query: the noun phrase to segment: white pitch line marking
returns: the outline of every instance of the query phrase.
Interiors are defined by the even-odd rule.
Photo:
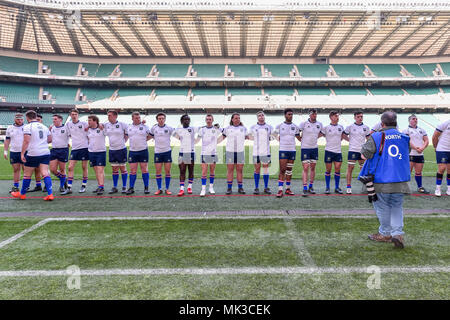
[[[15,241],[20,238],[38,228],[44,225],[50,221],[50,219],[46,219],[39,221],[39,222],[27,229],[26,229],[19,233],[2,242],[0,242],[0,249]]]
[[[279,274],[283,275],[292,274],[340,274],[363,273],[370,273],[367,267],[243,267],[239,268],[177,268],[169,269],[165,268],[147,269],[94,269],[80,270],[80,276],[122,276],[157,275],[224,275]],[[420,267],[414,266],[406,266],[404,267],[380,267],[381,273],[398,273],[402,274],[421,273],[450,273],[450,266],[424,266]],[[67,276],[66,270],[17,270],[15,271],[0,271],[0,277],[30,277],[45,276],[49,277],[54,276]]]
[[[222,220],[220,219],[229,220],[264,219],[284,219],[287,217],[282,215],[276,216],[263,215],[253,216],[252,215],[246,216],[214,216],[210,215],[208,216],[147,216],[125,217],[120,216],[116,217],[57,217],[44,219],[50,221],[103,221],[126,220]],[[313,219],[336,218],[352,218],[361,219],[376,218],[375,213],[370,215],[296,215],[290,216],[290,219]],[[428,215],[423,214],[413,215],[405,215],[406,218],[450,218],[450,215],[443,214],[437,215]]]

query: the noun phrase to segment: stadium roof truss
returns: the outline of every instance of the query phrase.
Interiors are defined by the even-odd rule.
[[[179,10],[173,11],[82,10],[77,12],[32,6],[6,1],[0,1],[0,48],[35,53],[75,56],[100,57],[241,57],[414,57],[449,56],[450,26],[450,11],[341,11],[301,11],[297,10],[253,11],[245,10],[228,12],[224,11]]]

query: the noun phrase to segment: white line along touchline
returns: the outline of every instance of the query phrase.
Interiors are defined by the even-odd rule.
[[[164,268],[146,269],[100,269],[80,270],[80,276],[114,276],[165,275],[222,275],[265,274],[280,274],[284,275],[291,274],[340,274],[363,273],[371,273],[367,267],[240,267],[238,268],[178,268],[168,269]],[[404,267],[380,267],[380,273],[399,273],[403,274],[418,273],[450,273],[450,267],[446,266],[406,266]],[[19,270],[15,271],[0,271],[0,277],[10,277],[67,276],[67,270]]]
[[[27,229],[26,229],[19,233],[2,242],[0,242],[0,249],[15,241],[20,238],[38,228],[44,225],[50,221],[49,219],[45,219],[40,221],[39,222]]]

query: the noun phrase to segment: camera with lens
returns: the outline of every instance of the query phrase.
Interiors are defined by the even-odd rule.
[[[359,177],[359,180],[365,185],[368,192],[368,200],[370,203],[374,202],[378,200],[378,198],[375,192],[374,184],[374,180],[375,176],[372,174],[367,174],[369,175]]]

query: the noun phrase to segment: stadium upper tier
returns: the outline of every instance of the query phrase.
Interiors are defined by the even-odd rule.
[[[67,62],[43,60],[36,60],[3,56],[0,59],[0,72],[36,75],[43,75],[63,77],[92,78],[145,78],[149,79],[180,78],[282,78],[368,78],[409,78],[413,77],[420,78],[431,77],[436,79],[450,76],[450,62],[414,64],[278,64],[165,64],[158,63],[152,64],[103,64]]]
[[[199,87],[193,88],[179,87],[93,87],[21,84],[5,82],[0,82],[0,103],[30,104],[82,105],[94,108],[114,107],[119,108],[203,108],[220,106],[225,108],[261,106],[275,108],[282,106],[305,106],[309,105],[322,106],[359,106],[363,107],[400,106],[433,107],[446,108],[450,107],[450,86],[410,87],[365,87],[361,86],[343,87],[238,87],[219,88],[209,87]]]
[[[422,57],[450,55],[447,33],[450,13],[448,1],[398,1],[326,1],[322,0],[306,1],[230,1],[104,1],[18,0],[14,1],[0,1],[0,19],[1,27],[0,48],[4,49],[44,54],[96,57],[301,57]]]

